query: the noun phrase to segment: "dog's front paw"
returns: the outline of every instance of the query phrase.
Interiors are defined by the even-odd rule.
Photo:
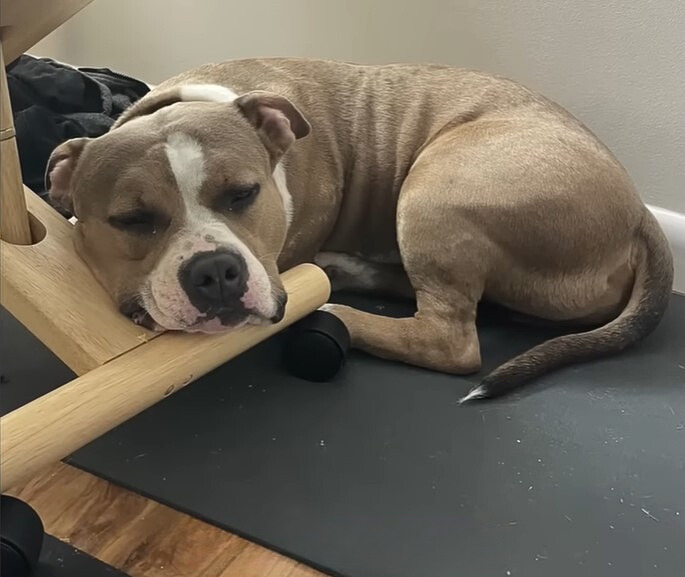
[[[333,303],[327,303],[323,305],[317,309],[334,315],[347,324],[347,320],[349,316],[349,311],[353,310],[352,308],[346,305],[337,304]]]
[[[323,305],[318,309],[318,310],[326,312],[333,314],[335,314],[336,309],[340,309],[341,305],[339,305],[332,303],[327,303]]]

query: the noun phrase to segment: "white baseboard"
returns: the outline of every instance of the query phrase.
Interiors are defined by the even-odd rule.
[[[658,220],[668,239],[673,253],[675,270],[674,285],[673,290],[680,294],[685,294],[685,213],[680,213],[659,207],[647,205],[649,209]]]

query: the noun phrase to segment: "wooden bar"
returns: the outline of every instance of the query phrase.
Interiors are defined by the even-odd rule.
[[[90,3],[93,0],[0,0],[0,31],[4,45],[6,62],[10,63],[36,44]]]
[[[77,374],[83,374],[160,335],[141,328],[120,314],[111,298],[93,276],[86,264],[76,253],[73,243],[74,227],[43,200],[29,190],[25,189],[26,202],[36,230],[34,234],[40,241],[29,246],[20,246],[0,240],[0,303]]]
[[[0,41],[0,190],[0,238],[12,243],[22,245],[27,245],[31,243],[31,233],[28,214],[24,196],[21,172],[14,129],[12,111],[9,96],[2,45]]]
[[[1,491],[26,479],[42,468],[64,457],[150,406],[313,311],[326,302],[330,293],[330,284],[324,272],[314,265],[301,265],[283,274],[283,280],[289,299],[284,319],[279,324],[263,327],[248,326],[233,332],[220,335],[204,335],[181,333],[167,333],[8,414],[0,420],[0,449]]]

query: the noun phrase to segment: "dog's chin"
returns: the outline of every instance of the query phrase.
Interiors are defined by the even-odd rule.
[[[162,312],[153,301],[150,307],[144,307],[136,302],[128,301],[120,306],[120,311],[134,323],[149,330],[157,332],[169,331],[208,334],[218,334],[231,332],[247,325],[264,327],[276,324],[282,320],[285,314],[285,305],[287,298],[279,301],[274,314],[268,316],[254,309],[248,309],[228,315],[218,314],[204,317],[198,310],[194,322],[180,322],[174,319],[174,315]]]
[[[218,317],[206,320],[201,320],[183,329],[184,332],[206,334],[219,334],[233,331],[247,324],[247,319],[235,322],[224,324]]]
[[[277,322],[273,319],[268,319],[258,314],[247,314],[243,319],[229,323],[224,323],[217,317],[209,319],[201,319],[194,323],[186,326],[167,326],[154,320],[154,318],[148,313],[136,315],[134,322],[150,330],[157,331],[167,331],[182,332],[204,334],[219,334],[231,332],[246,326],[269,326]]]
[[[231,332],[246,326],[269,326],[276,323],[271,319],[267,319],[260,315],[256,314],[248,314],[243,320],[225,325],[219,318],[214,318],[210,320],[202,320],[182,330],[185,332],[207,334],[218,334]]]
[[[119,310],[135,324],[151,331],[156,332],[162,332],[168,330],[155,320],[150,313],[140,306],[131,307],[130,305],[123,305]]]

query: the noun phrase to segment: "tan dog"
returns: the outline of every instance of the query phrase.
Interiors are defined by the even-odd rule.
[[[125,112],[111,132],[99,138],[71,140],[54,151],[47,170],[51,197],[75,213],[77,248],[126,315],[147,326],[190,331],[215,331],[250,323],[276,323],[282,316],[286,298],[277,272],[313,259],[331,274],[335,288],[390,291],[416,297],[418,313],[409,319],[386,318],[335,304],[328,307],[347,324],[354,346],[379,356],[454,374],[475,373],[482,363],[475,323],[477,304],[483,297],[525,314],[550,320],[597,325],[596,329],[547,341],[497,369],[464,399],[493,397],[562,365],[619,351],[650,334],[664,314],[672,287],[673,265],[665,237],[618,161],[581,123],[555,104],[509,80],[446,66],[362,66],[313,60],[271,59],[237,61],[205,66],[163,83]]]

